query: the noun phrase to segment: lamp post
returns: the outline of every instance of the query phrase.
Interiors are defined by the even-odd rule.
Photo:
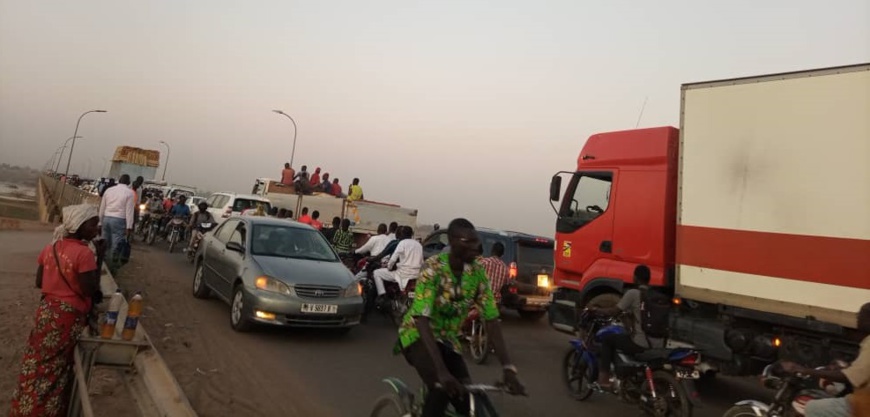
[[[290,162],[290,166],[293,167],[293,162],[295,154],[296,138],[298,129],[295,121],[292,117],[281,110],[273,110],[275,113],[286,116],[292,122],[294,127],[293,140],[291,155]]]
[[[72,154],[74,150],[75,140],[81,119],[86,115],[90,113],[106,113],[106,110],[91,110],[85,112],[78,118],[75,129],[70,148],[70,151],[64,176],[68,178],[68,174],[71,161]],[[61,190],[60,196],[58,198],[58,205],[62,207],[62,198],[66,187],[64,186]]]
[[[59,148],[60,155],[59,156],[56,162],[55,173],[59,170],[59,166],[62,160],[63,153],[66,148],[68,143],[72,140],[74,139],[74,137],[70,137],[64,142],[63,146]],[[75,138],[83,138],[82,136],[76,136]]]
[[[161,181],[165,182],[165,177],[171,151],[171,149],[167,142],[161,140],[159,143],[167,147],[167,153],[166,158],[164,162],[164,168]]]

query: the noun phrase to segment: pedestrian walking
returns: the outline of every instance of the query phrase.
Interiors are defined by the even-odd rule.
[[[107,258],[110,269],[116,271],[119,266],[120,254],[119,248],[128,243],[133,230],[135,206],[134,202],[135,196],[133,191],[130,187],[130,175],[124,174],[119,179],[119,184],[106,190],[101,201],[99,212],[100,223],[102,227],[102,236],[106,242],[108,251]]]

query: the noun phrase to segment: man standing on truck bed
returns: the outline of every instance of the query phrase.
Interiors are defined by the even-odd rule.
[[[354,178],[350,187],[349,186],[349,191],[347,199],[350,201],[358,201],[364,199],[363,191],[359,183],[360,182],[359,178]]]
[[[857,329],[866,335],[860,345],[859,354],[849,367],[841,370],[819,370],[806,368],[795,363],[786,361],[781,363],[783,370],[790,373],[796,373],[816,378],[822,378],[834,382],[851,384],[854,390],[861,393],[838,398],[832,398],[812,400],[806,404],[805,417],[834,417],[863,416],[868,415],[868,410],[864,410],[863,407],[869,407],[866,403],[870,388],[870,301],[861,307],[858,314]],[[859,402],[862,410],[855,409]]]

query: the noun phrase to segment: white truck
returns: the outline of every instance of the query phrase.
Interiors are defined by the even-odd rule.
[[[554,176],[549,198],[561,202],[556,223],[555,288],[550,317],[554,329],[571,330],[574,311],[585,306],[613,303],[625,289],[633,287],[632,273],[639,264],[649,266],[653,285],[673,293],[681,302],[672,318],[670,339],[689,343],[703,350],[706,358],[716,360],[724,372],[753,374],[761,365],[782,357],[813,365],[825,364],[835,358],[849,360],[857,351],[856,313],[863,303],[870,301],[870,64],[682,85],[680,128],[660,127],[591,135],[581,151],[562,198],[560,176]]]
[[[351,228],[355,233],[368,234],[373,234],[377,232],[377,226],[382,223],[387,224],[393,222],[416,229],[417,210],[402,207],[392,204],[369,201],[350,201],[327,194],[317,192],[310,195],[296,194],[294,188],[282,184],[278,181],[267,178],[258,178],[253,188],[253,194],[268,198],[273,207],[283,208],[292,210],[295,218],[299,218],[302,208],[307,207],[310,213],[316,210],[320,213],[320,221],[327,224],[335,217],[351,219],[352,224]]]

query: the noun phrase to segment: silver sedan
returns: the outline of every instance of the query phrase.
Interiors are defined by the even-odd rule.
[[[360,284],[340,261],[338,256],[320,232],[307,225],[285,220],[253,216],[230,218],[212,233],[207,234],[196,255],[193,295],[198,298],[207,298],[212,294],[231,305],[230,324],[237,331],[248,331],[254,323],[301,327],[333,328],[342,331],[348,331],[359,323],[363,308]]]

